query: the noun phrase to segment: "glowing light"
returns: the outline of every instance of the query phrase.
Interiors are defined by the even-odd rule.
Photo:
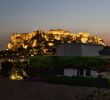
[[[15,74],[12,74],[10,77],[11,80],[23,80],[23,77],[19,75]]]
[[[24,45],[23,48],[26,49],[28,48],[28,45]]]
[[[12,72],[10,76],[10,79],[13,80],[23,80],[23,77],[20,75],[19,74],[17,70],[13,72]]]
[[[53,43],[48,43],[49,46],[53,46],[55,44]]]
[[[33,54],[30,56],[35,56]]]

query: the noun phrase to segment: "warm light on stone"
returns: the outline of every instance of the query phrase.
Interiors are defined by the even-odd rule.
[[[29,33],[15,33],[11,35],[11,39],[7,46],[9,50],[12,49],[17,50],[19,48],[23,48],[27,49],[29,47],[33,48],[34,46],[34,48],[38,46],[42,47],[46,47],[47,45],[52,46],[56,45],[58,42],[62,43],[66,42],[70,43],[75,42],[85,43],[90,44],[88,43],[92,44],[105,45],[104,41],[102,41],[104,40],[96,36],[91,36],[90,33],[86,32],[82,32],[75,34],[71,32],[59,29],[54,29],[56,30],[49,30],[48,32],[40,31],[40,30]]]

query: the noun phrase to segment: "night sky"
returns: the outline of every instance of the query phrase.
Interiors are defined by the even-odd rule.
[[[48,30],[53,28],[54,29],[62,29],[70,31],[74,33],[77,32],[89,32],[93,35],[97,35],[102,38],[104,39],[107,44],[110,44],[109,38],[110,36],[110,0],[0,0],[0,45],[1,49],[5,48],[6,44],[8,43],[10,34],[14,32],[19,32],[17,33],[24,32],[29,32],[34,31],[39,29]]]

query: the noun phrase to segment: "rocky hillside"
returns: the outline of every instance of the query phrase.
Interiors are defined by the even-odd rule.
[[[55,29],[57,30],[50,30],[46,32],[38,30],[39,31],[35,31],[30,33],[13,33],[11,36],[10,42],[8,43],[8,47],[6,47],[10,50],[16,50],[22,48],[27,49],[32,48],[36,48],[37,52],[39,52],[44,55],[47,54],[53,55],[54,54],[53,47],[55,47],[56,44],[57,46],[57,44],[66,42],[70,43],[75,42],[95,44],[104,45],[104,41],[100,38],[96,36],[91,36],[90,33],[85,32],[81,32],[76,34],[71,33],[71,32],[59,29]]]

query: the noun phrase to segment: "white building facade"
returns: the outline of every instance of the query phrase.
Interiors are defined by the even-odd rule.
[[[78,76],[89,77],[96,78],[100,77],[110,79],[110,73],[108,72],[99,72],[95,70],[91,69],[92,70],[84,69],[81,71],[79,69],[65,68],[64,71],[64,76],[72,77],[73,76]]]
[[[89,44],[75,43],[63,43],[65,44],[61,44],[57,45],[56,50],[56,56],[100,56],[99,53],[100,50],[103,49],[104,46],[103,45]]]
[[[69,68],[65,68],[64,71],[64,76],[72,77],[73,76],[78,76],[91,77],[96,78],[100,75],[99,74],[96,70],[92,70],[84,69],[82,70]]]

